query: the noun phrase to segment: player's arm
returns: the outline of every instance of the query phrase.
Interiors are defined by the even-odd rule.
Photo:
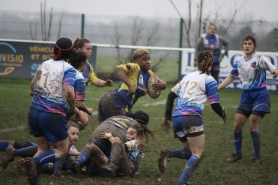
[[[114,71],[117,78],[123,82],[127,85],[129,89],[128,96],[130,96],[134,95],[136,90],[135,88],[128,78],[126,71],[124,69],[117,67],[115,67]]]
[[[218,87],[218,90],[220,90],[224,88],[230,84],[234,79],[235,78],[231,76],[227,76],[229,77],[226,77]]]
[[[98,87],[112,86],[113,82],[111,79],[104,80],[100,79],[96,80],[98,81],[92,82],[92,84]]]
[[[34,95],[34,86],[36,81],[36,77],[34,76],[31,82],[29,90],[29,95],[32,96]]]
[[[66,100],[68,103],[71,110],[75,113],[78,118],[80,118],[79,110],[75,107],[75,96],[73,87],[69,86],[65,86],[64,88],[64,92]]]
[[[84,101],[76,100],[76,105],[78,109],[83,111],[90,115],[93,113],[93,109],[92,108],[88,108],[84,103]]]
[[[77,156],[81,153],[80,152],[70,149],[68,153],[69,156]]]
[[[225,112],[224,108],[221,107],[220,103],[215,103],[211,104],[211,107],[216,114],[218,114],[223,120],[225,124],[227,119],[226,110]]]

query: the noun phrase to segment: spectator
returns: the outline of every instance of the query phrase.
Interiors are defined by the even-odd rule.
[[[229,43],[227,40],[220,36],[216,34],[217,30],[217,29],[216,25],[210,23],[207,33],[202,35],[200,38],[198,38],[195,49],[195,57],[197,57],[198,53],[202,52],[200,51],[208,50],[213,52],[213,65],[210,73],[213,78],[217,81],[217,85],[218,84],[218,80],[220,69],[220,63],[223,57],[222,53],[221,55],[222,46],[226,47],[225,48],[225,54],[228,58]]]

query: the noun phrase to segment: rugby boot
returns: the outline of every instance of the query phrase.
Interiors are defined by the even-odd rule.
[[[116,176],[116,172],[115,168],[113,164],[109,164],[107,165],[102,165],[100,168],[101,171],[108,173],[110,177],[112,177]]]
[[[169,162],[169,150],[164,148],[164,150],[163,148],[160,152],[160,156],[158,160],[158,167],[161,173],[162,173],[164,172],[168,162]]]
[[[35,185],[36,183],[36,165],[34,161],[34,158],[32,157],[29,157],[25,158],[25,164],[24,164],[26,168],[25,167],[28,179],[30,185]]]
[[[70,173],[79,174],[81,172],[81,168],[79,164],[75,161],[71,161],[69,165],[69,171]]]
[[[227,159],[225,160],[228,162],[235,162],[242,159],[242,153],[235,153],[237,154],[232,154],[231,157],[230,157]]]
[[[2,166],[4,170],[5,170],[10,162],[14,161],[15,156],[16,158],[15,154],[16,150],[11,146],[9,145],[7,149],[6,150],[5,155],[2,161]]]
[[[17,169],[21,169],[21,167],[25,167],[25,158],[21,158],[17,160]]]
[[[251,159],[251,163],[262,164],[263,161],[260,155],[256,156],[255,156]]]

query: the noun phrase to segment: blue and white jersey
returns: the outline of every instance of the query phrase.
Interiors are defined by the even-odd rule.
[[[30,106],[36,109],[48,112],[56,113],[61,114],[65,116],[68,108],[68,104],[65,97],[64,92],[64,88],[67,86],[74,88],[74,84],[76,77],[77,72],[72,66],[63,60],[55,61],[51,59],[42,63],[38,68],[35,75],[36,81],[34,85],[34,89],[35,94],[33,96],[32,101]]]
[[[262,55],[257,55],[255,52],[249,60],[245,60],[243,56],[239,57],[234,64],[230,74],[233,77],[238,77],[241,79],[242,83],[242,89],[245,90],[253,90],[266,88],[266,71],[272,72],[276,69],[266,57]]]
[[[214,63],[219,63],[220,49],[220,44],[218,36],[219,35],[215,35],[211,36],[207,34],[203,34],[202,36],[203,38],[203,42],[204,50],[208,50],[213,52],[213,59]]]
[[[76,100],[85,101],[86,99],[85,91],[86,87],[86,83],[85,78],[84,78],[82,73],[78,71],[77,72],[77,73],[74,85],[75,99]]]
[[[220,98],[218,92],[218,87],[217,83],[213,77],[204,73],[201,74],[201,70],[197,70],[197,71],[190,73],[182,79],[179,86],[180,86],[178,92],[178,97],[176,102],[176,106],[173,113],[172,117],[184,115],[197,115],[201,117],[202,117],[202,112],[204,108],[204,104],[208,98],[210,104],[211,104],[220,102]]]
[[[128,141],[125,143],[127,150],[127,156],[129,160],[132,173],[132,175],[134,175],[136,171],[137,172],[140,167],[141,162],[144,156],[144,150],[143,148],[139,149],[138,146],[144,147],[142,146],[144,146],[141,140],[135,139],[134,140]]]

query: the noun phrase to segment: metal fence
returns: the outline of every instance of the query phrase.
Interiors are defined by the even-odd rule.
[[[177,48],[181,46],[185,48],[189,48],[186,39],[187,35],[185,34],[184,27],[181,23],[181,19],[165,18],[156,19],[140,17],[107,16],[87,14],[83,16],[80,14],[74,14],[59,12],[53,12],[52,17],[49,12],[45,12],[45,18],[41,19],[41,14],[38,12],[28,12],[0,11],[0,38],[7,39],[42,40],[56,41],[60,37],[67,37],[73,40],[77,37],[83,36],[88,39],[93,43],[102,44],[163,47],[173,47]],[[278,52],[278,22],[271,23],[263,21],[234,21],[228,29],[229,22],[220,20],[214,22],[218,28],[218,34],[223,36],[230,41],[230,50],[241,50],[240,41],[247,34],[252,34],[257,38],[258,46],[258,51]],[[98,48],[98,56],[113,57],[120,59],[126,58],[124,61],[128,60],[132,49],[106,48]],[[179,61],[179,52],[175,51],[157,51],[153,50],[151,56],[163,60]],[[193,21],[191,29],[189,33],[189,39],[194,49],[197,36],[196,28],[197,21]],[[203,26],[202,33],[206,32],[207,27]],[[181,36],[181,27],[183,28],[182,37]],[[188,21],[184,20],[185,24]]]
[[[106,16],[86,14],[84,17],[84,27],[82,27],[82,14],[72,14],[60,12],[54,12],[50,18],[50,12],[45,12],[45,18],[41,19],[41,14],[38,12],[22,12],[0,11],[0,38],[9,39],[42,40],[48,35],[48,29],[50,34],[47,40],[56,41],[57,37],[64,36],[73,39],[82,35],[81,31],[84,30],[84,37],[89,39],[92,43],[108,44],[154,46],[163,47],[179,47],[180,39],[180,19],[166,18],[157,19],[138,17]],[[229,22],[221,20],[214,21],[218,28],[218,33],[228,39],[231,44],[231,50],[236,50],[240,49],[240,42],[244,35],[249,34],[253,34],[258,39],[260,51],[277,51],[277,44],[275,48],[274,44],[277,43],[278,31],[278,22],[252,21],[234,21],[226,32]],[[196,21],[193,21],[189,36],[191,43],[191,47],[195,47],[196,35]],[[188,47],[186,40],[186,35],[183,30],[183,47]],[[205,32],[207,28],[203,26],[202,32]],[[44,27],[45,33],[42,33],[42,26]],[[59,35],[59,26],[61,27]],[[51,25],[49,23],[51,18]],[[45,24],[40,23],[45,22]]]

